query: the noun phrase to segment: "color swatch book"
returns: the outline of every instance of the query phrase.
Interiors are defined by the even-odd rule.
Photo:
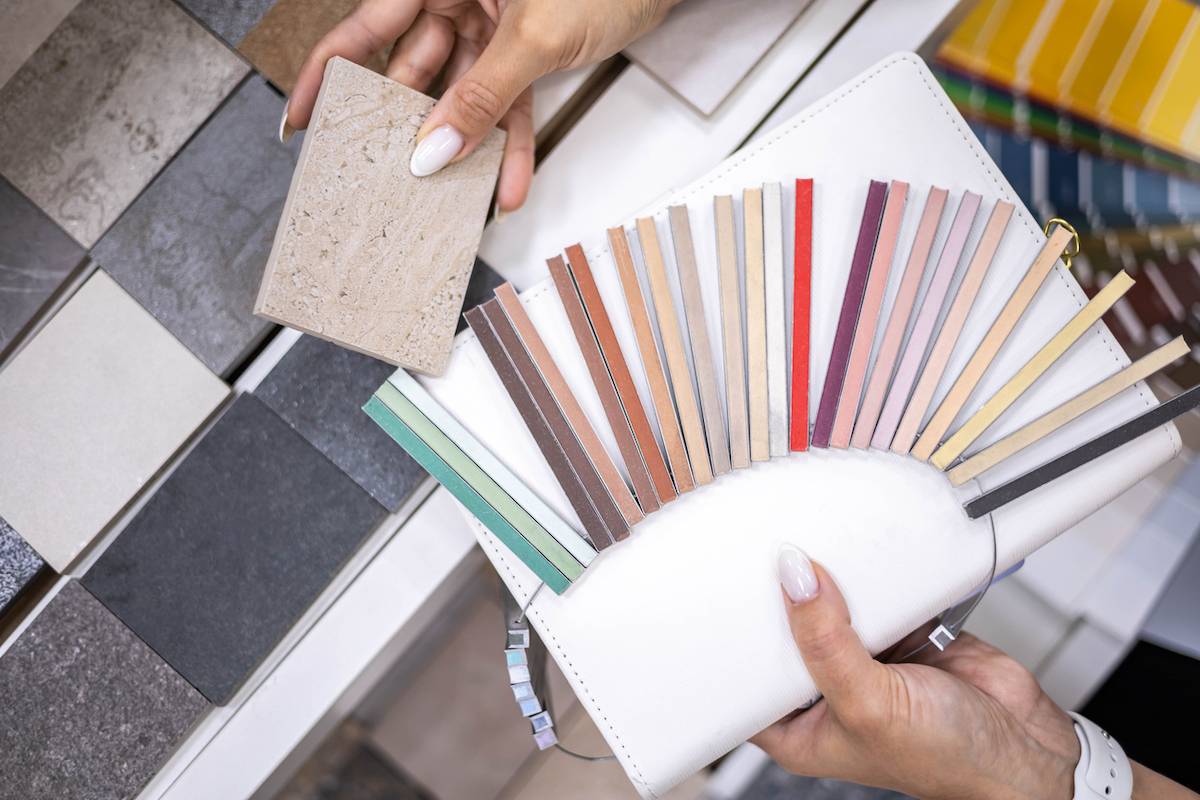
[[[827,568],[847,598],[857,631],[873,653],[884,649],[988,580],[995,532],[997,572],[1006,569],[1152,472],[1180,449],[1174,428],[1151,417],[1149,432],[973,519],[963,507],[1105,432],[1157,408],[1143,383],[1116,381],[1058,416],[1051,432],[956,485],[934,462],[975,456],[1115,375],[1130,364],[1097,313],[1129,286],[1117,280],[1091,303],[1059,258],[1070,237],[1060,228],[1043,233],[918,57],[892,55],[694,183],[611,231],[548,261],[551,277],[515,298],[502,293],[467,316],[472,329],[457,336],[445,375],[437,379],[395,374],[367,407],[427,468],[438,467],[468,510],[479,540],[643,797],[656,797],[816,694],[787,629],[775,567],[780,546],[794,544]],[[641,520],[612,487],[608,461],[640,505]],[[521,332],[533,328],[544,352]],[[892,432],[911,427],[913,442]]]

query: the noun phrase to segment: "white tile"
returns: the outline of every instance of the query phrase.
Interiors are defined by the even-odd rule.
[[[1005,652],[1032,672],[1036,670],[1050,652],[1064,639],[1070,627],[1071,620],[1011,577],[992,585],[963,628]]]
[[[1077,625],[1063,644],[1037,673],[1037,677],[1042,687],[1053,700],[1064,709],[1075,710],[1082,706],[1092,694],[1103,682],[1122,659],[1132,642],[1124,642],[1111,636],[1098,627],[1084,622]]]

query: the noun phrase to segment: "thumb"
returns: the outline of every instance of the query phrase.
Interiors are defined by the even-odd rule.
[[[785,597],[785,604],[792,632],[807,671],[835,711],[850,701],[857,703],[877,685],[885,668],[872,658],[851,626],[850,614],[844,598],[828,573],[818,564],[814,564],[796,548],[784,547],[779,556],[779,574]]]

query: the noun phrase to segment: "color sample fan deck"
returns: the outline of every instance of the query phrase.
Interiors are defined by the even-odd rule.
[[[794,451],[804,451],[808,448],[811,300],[812,248],[813,236],[813,179],[798,179],[796,183],[793,296],[793,325],[790,447]]]

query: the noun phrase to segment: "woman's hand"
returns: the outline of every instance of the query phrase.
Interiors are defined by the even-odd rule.
[[[616,54],[628,43],[657,25],[677,0],[364,0],[316,45],[301,68],[285,116],[285,128],[304,129],[308,124],[328,60],[337,55],[360,64],[393,44],[385,75],[423,93],[442,69],[447,89],[418,133],[419,144],[413,159],[413,174],[428,175],[470,153],[495,125],[507,129],[508,137],[498,184],[498,207],[508,213],[523,204],[531,181],[534,163],[534,133],[532,123],[532,81],[546,73],[585,65]]]

